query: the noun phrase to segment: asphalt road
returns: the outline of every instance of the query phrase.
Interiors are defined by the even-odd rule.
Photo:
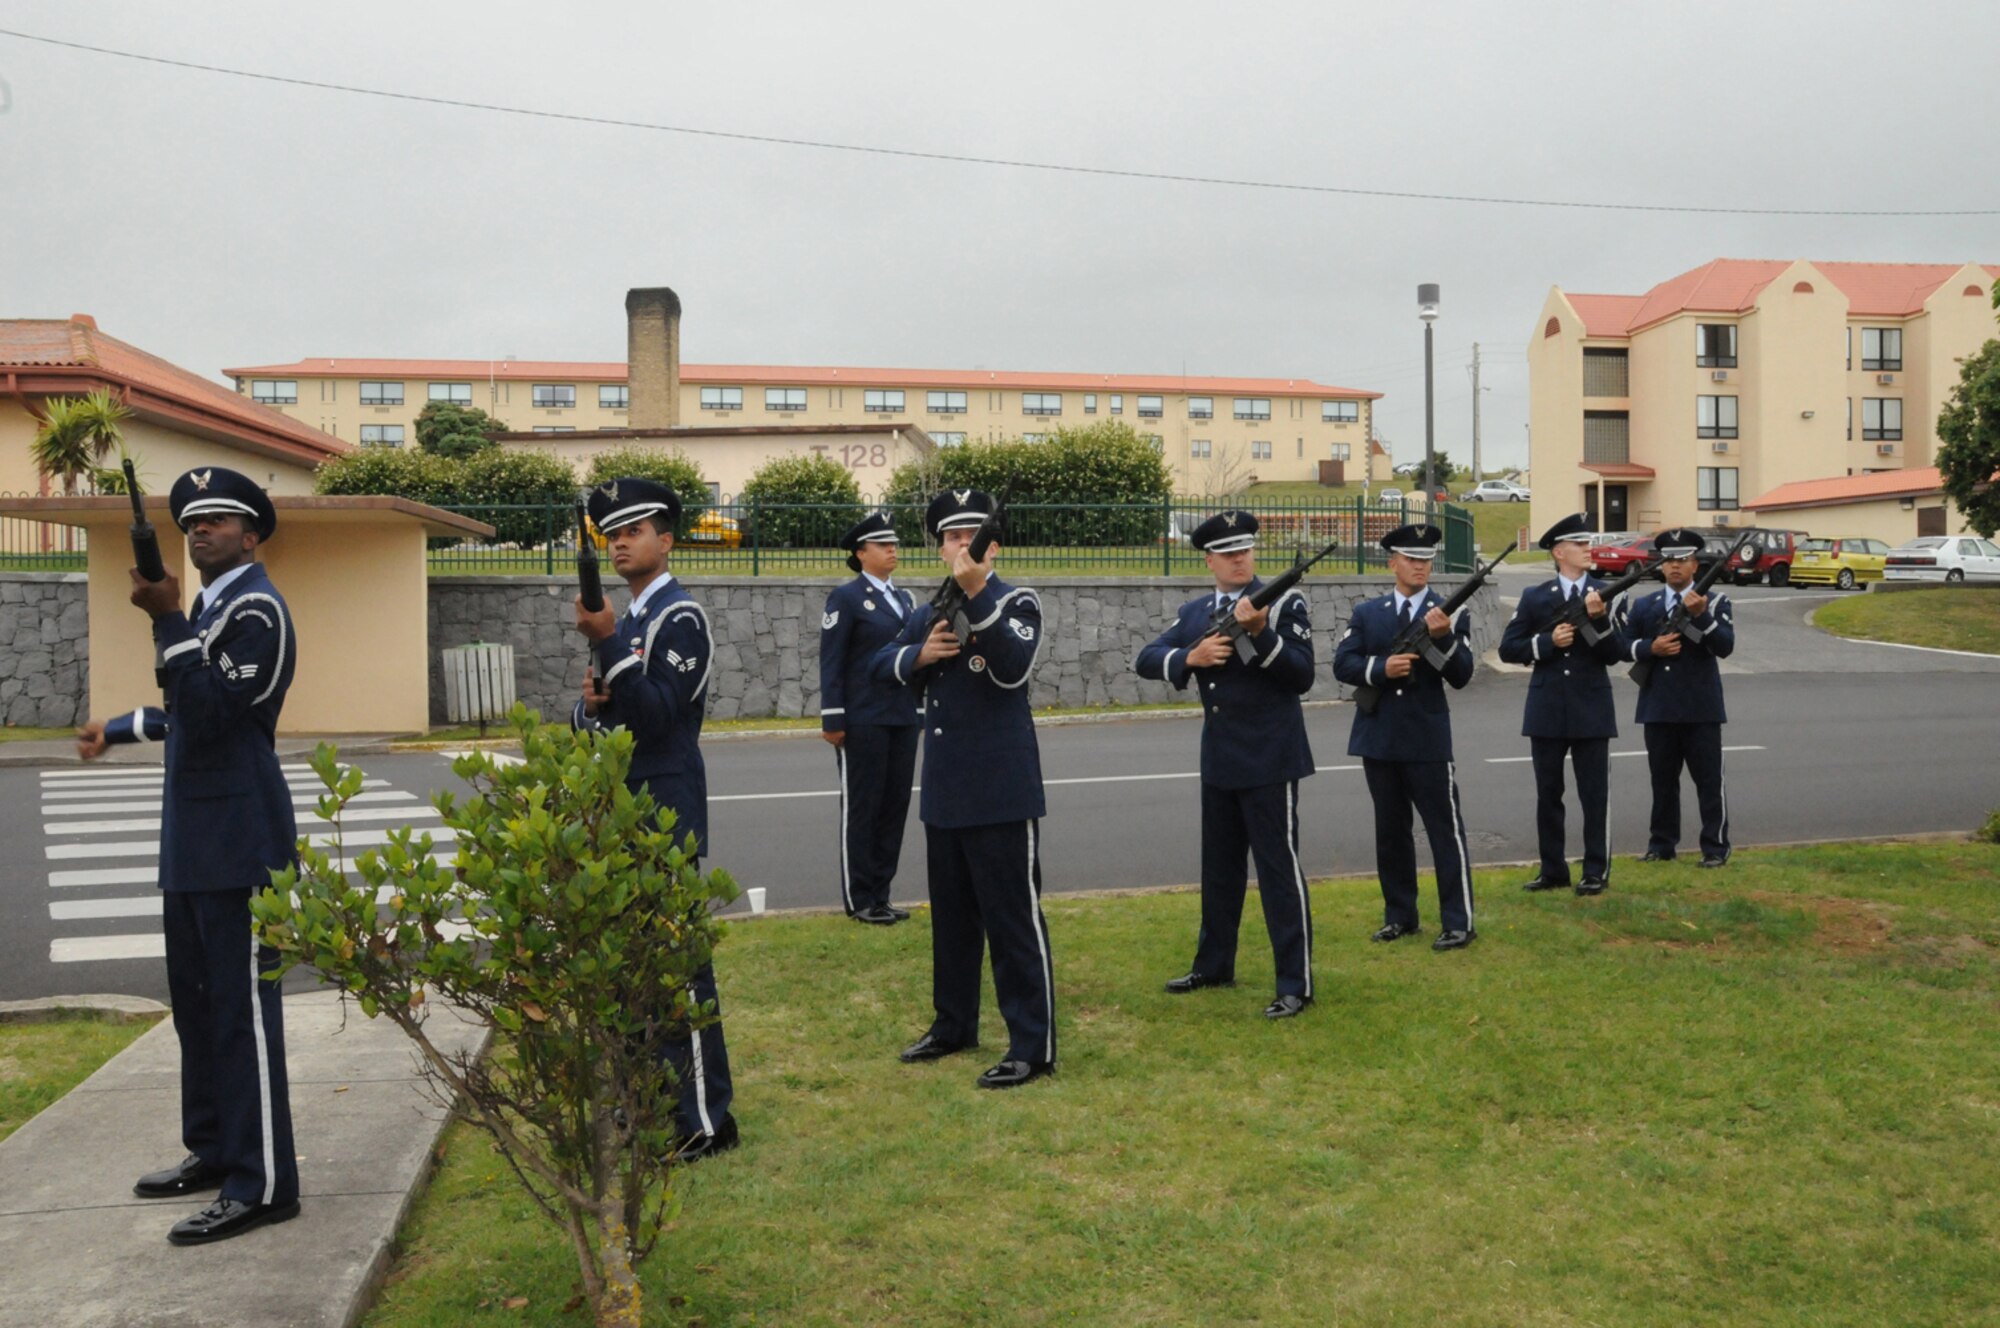
[[[1837,641],[1804,623],[1825,592],[1737,590],[1739,646],[1726,683],[1731,722],[1725,732],[1732,832],[1739,845],[1974,828],[2000,801],[2000,660]],[[74,766],[0,770],[0,1000],[97,991],[165,997],[155,885],[159,774],[152,770]],[[1115,721],[1043,728],[1041,742],[1050,813],[1043,827],[1044,884],[1052,892],[1175,885],[1195,879],[1198,850],[1197,719]],[[833,754],[813,735],[715,742],[708,745],[714,863],[728,867],[743,885],[765,887],[771,908],[838,905]],[[1533,787],[1519,724],[1526,676],[1488,666],[1454,702],[1456,757],[1472,855],[1483,864],[1533,858]],[[1351,710],[1338,704],[1306,712],[1319,771],[1302,789],[1302,850],[1309,873],[1365,873],[1373,868],[1372,813],[1357,760],[1344,755]],[[394,824],[431,822],[429,792],[457,784],[443,755],[401,754],[360,760],[371,782],[348,833],[353,848]],[[1642,850],[1649,799],[1641,735],[1630,719],[1636,689],[1621,679],[1618,706],[1625,735],[1613,743],[1612,846],[1622,856]],[[912,813],[896,897],[922,899],[922,830]],[[299,766],[291,770],[306,821],[315,777]],[[1578,851],[1579,821],[1571,809],[1571,851]],[[1510,575],[1502,592],[1511,595],[1528,579]]]

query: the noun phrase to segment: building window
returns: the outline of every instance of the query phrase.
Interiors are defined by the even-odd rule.
[[[968,404],[968,394],[963,391],[928,391],[927,396],[927,409],[930,413],[945,414],[967,414]]]
[[[1205,420],[1213,418],[1213,397],[1191,397],[1187,398],[1188,416],[1191,419]]]
[[[1584,411],[1584,464],[1628,464],[1630,459],[1630,432],[1629,413],[1621,411]]]
[[[297,384],[296,380],[252,380],[252,400],[265,404],[297,404]]]
[[[1358,422],[1359,403],[1351,401],[1322,400],[1322,423],[1349,423]]]
[[[433,382],[428,385],[428,400],[432,402],[445,402],[450,404],[470,406],[472,399],[472,388],[470,383],[445,383]]]
[[[359,385],[360,403],[365,406],[400,406],[405,404],[405,388],[403,382],[362,381]]]
[[[797,388],[778,387],[764,389],[764,407],[767,411],[784,412],[793,412],[804,411],[807,407],[807,388]]]
[[[742,387],[703,386],[700,390],[700,407],[705,410],[734,411],[742,409]]]
[[[1902,349],[1902,328],[1863,327],[1862,332],[1862,370],[1867,371],[1899,371],[1903,368]]]
[[[1738,363],[1737,354],[1737,329],[1735,325],[1719,324],[1697,324],[1697,367],[1736,367]]]
[[[629,387],[625,385],[600,385],[598,389],[598,402],[600,409],[629,410]]]
[[[1083,400],[1083,409],[1085,414],[1096,414],[1098,407],[1098,399],[1097,394],[1085,394]]]
[[[402,447],[405,442],[405,427],[401,425],[375,424],[362,424],[360,428],[360,443],[365,446],[379,446]]]
[[[1888,441],[1901,440],[1903,436],[1902,400],[1898,398],[1863,398],[1862,405],[1863,439],[1869,441]]]
[[[933,431],[928,434],[937,445],[945,447],[954,447],[963,446],[967,436],[965,432],[939,432]]]
[[[1022,434],[1022,441],[1028,443],[1041,443],[1047,441],[1049,435],[1045,433],[1035,432],[1026,432]]]
[[[1109,413],[1113,415],[1121,414],[1123,410],[1123,394],[1112,394],[1109,399]]]
[[[1629,395],[1629,379],[1628,354],[1624,349],[1601,348],[1584,348],[1582,364],[1582,390],[1585,397],[1624,397]]]
[[[1853,427],[1854,423],[1853,416],[1853,398],[1846,398],[1846,441],[1853,441]]]
[[[1845,330],[1845,341],[1846,369],[1851,371],[1853,367],[1853,328],[1850,324]]]
[[[1190,445],[1190,457],[1197,459],[1208,458],[1212,456],[1212,442],[1208,439],[1192,439]]]
[[[548,434],[575,432],[575,426],[533,426],[533,433]]]
[[[1700,510],[1738,510],[1738,469],[1732,468],[1699,467],[1697,471],[1698,506]]]
[[[539,408],[574,408],[576,404],[576,391],[574,385],[536,384],[532,388],[532,406]]]
[[[1057,393],[1022,393],[1023,414],[1045,416],[1060,415],[1062,408],[1062,396]]]
[[[1163,418],[1163,397],[1156,395],[1140,395],[1137,399],[1137,413],[1140,418]]]
[[[1234,398],[1234,418],[1241,420],[1267,420],[1271,418],[1270,402],[1269,398]]]
[[[901,413],[905,408],[905,391],[898,389],[888,390],[864,390],[864,411],[871,413]]]
[[[1253,460],[1270,460],[1273,456],[1272,442],[1268,441],[1253,440],[1251,444],[1251,456]]]
[[[1351,456],[1351,445],[1347,443],[1335,443],[1330,445],[1330,459],[1346,462]]]
[[[1732,439],[1738,437],[1738,398],[1734,396],[1704,396],[1697,397],[1697,437],[1704,439]]]
[[[1164,439],[1161,434],[1141,434],[1142,439],[1157,453],[1163,453],[1164,447]]]

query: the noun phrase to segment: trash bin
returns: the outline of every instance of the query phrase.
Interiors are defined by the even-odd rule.
[[[453,724],[479,723],[483,738],[488,722],[506,717],[517,696],[514,653],[510,644],[474,643],[442,650],[442,657],[447,718]]]

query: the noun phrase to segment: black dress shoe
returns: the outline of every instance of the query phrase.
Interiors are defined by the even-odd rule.
[[[1263,1013],[1267,1019],[1275,1020],[1294,1017],[1302,1013],[1311,1003],[1310,998],[1287,994],[1282,994],[1275,997],[1272,1003],[1266,1007]]]
[[[1648,850],[1639,860],[1648,863],[1674,860],[1675,854],[1670,851]]]
[[[177,1166],[141,1176],[135,1184],[133,1193],[142,1198],[174,1198],[218,1188],[228,1174],[224,1169],[211,1167],[196,1155],[190,1154]]]
[[[297,1199],[285,1204],[253,1204],[245,1201],[220,1198],[199,1213],[176,1223],[168,1233],[169,1243],[179,1246],[209,1244],[232,1238],[264,1225],[286,1221],[299,1215],[301,1209]]]
[[[1587,877],[1576,885],[1575,893],[1579,896],[1593,896],[1601,894],[1608,888],[1608,878],[1599,877],[1595,878]]]
[[[1422,928],[1417,925],[1405,925],[1392,922],[1386,924],[1371,935],[1370,939],[1374,942],[1392,942],[1404,936],[1422,935]]]
[[[927,1032],[914,1043],[902,1050],[898,1057],[905,1063],[919,1063],[933,1061],[978,1046],[977,1042],[956,1042],[941,1038],[933,1032]]]
[[[885,907],[878,906],[860,910],[851,915],[855,921],[870,925],[891,926],[902,920],[902,917]]]
[[[1704,856],[1699,865],[1702,869],[1711,869],[1723,867],[1728,861],[1727,855],[1721,856]]]
[[[898,921],[908,920],[911,916],[911,911],[890,904],[886,904],[882,907]]]
[[[1235,986],[1234,978],[1211,977],[1194,972],[1190,972],[1182,976],[1164,983],[1164,990],[1171,994],[1187,994],[1206,988],[1231,988]]]
[[[699,1133],[683,1137],[676,1148],[673,1160],[682,1165],[692,1164],[737,1147],[740,1142],[739,1129],[732,1115],[726,1115],[713,1133]]]
[[[1469,945],[1476,938],[1477,932],[1469,929],[1464,931],[1452,930],[1443,930],[1430,947],[1439,952],[1463,948]]]
[[[1048,1063],[1008,1059],[1000,1062],[982,1073],[976,1080],[976,1086],[983,1089],[1006,1089],[1020,1086],[1053,1073],[1053,1066]]]
[[[1568,880],[1554,881],[1539,875],[1522,886],[1525,891],[1536,892],[1569,888],[1570,884]]]

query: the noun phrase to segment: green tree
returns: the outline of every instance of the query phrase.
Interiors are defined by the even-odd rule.
[[[314,493],[329,495],[393,495],[432,505],[445,505],[455,500],[460,464],[422,451],[388,447],[356,448],[321,463],[314,475]]]
[[[682,502],[682,515],[676,531],[677,538],[683,537],[696,519],[711,506],[709,485],[695,462],[677,449],[641,446],[604,451],[594,455],[586,475],[586,484],[593,486],[624,476],[643,478],[666,484]]]
[[[1149,543],[1160,537],[1161,509],[1172,491],[1172,480],[1162,456],[1126,423],[1109,420],[1077,428],[1060,428],[1043,441],[972,442],[960,447],[941,448],[921,460],[896,468],[883,496],[905,542],[921,539],[921,515],[934,493],[948,487],[977,487],[996,494],[1011,483],[1007,529],[1013,543],[1113,546]]]
[[[497,446],[493,434],[508,431],[508,425],[477,408],[440,401],[430,401],[420,412],[415,422],[417,445],[423,452],[454,459],[464,459]]]
[[[740,514],[745,520],[744,539],[753,539],[767,547],[833,547],[844,532],[861,519],[864,512],[859,487],[851,470],[821,453],[802,453],[771,458],[750,477],[739,494]]]
[[[493,543],[527,548],[565,537],[574,527],[575,474],[566,461],[532,448],[492,448],[459,460],[404,448],[359,448],[321,464],[315,474],[315,492],[326,494],[389,494],[437,506],[458,509],[497,528]],[[457,541],[433,540],[432,547],[445,547]]]
[[[1936,429],[1940,443],[1935,457],[1947,496],[1979,534],[1991,539],[2000,528],[2000,445],[2000,340],[1988,340],[1978,352],[1962,361],[1961,374],[1938,418]]]
[[[89,480],[94,489],[122,492],[123,475],[103,464],[114,449],[122,451],[122,429],[131,412],[106,388],[81,397],[49,398],[43,403],[41,420],[31,444],[31,454],[41,475],[60,480],[65,495],[76,495],[79,480]],[[117,474],[117,489],[105,490],[108,474]]]
[[[722,936],[713,909],[737,894],[726,871],[699,872],[689,844],[676,843],[672,813],[625,786],[634,740],[624,728],[600,736],[547,723],[517,704],[510,720],[521,741],[521,760],[503,764],[484,752],[457,759],[453,772],[472,787],[468,797],[442,791],[433,799],[458,848],[447,866],[432,857],[432,837],[395,829],[386,848],[363,850],[346,871],[338,818],[364,782],[359,768],[338,765],[336,749],[321,743],[312,765],[327,788],[317,813],[334,825],[330,852],[299,840],[299,867],[278,872],[251,905],[260,938],[280,955],[280,972],[308,963],[358,1002],[365,1017],[387,1017],[409,1036],[442,1101],[491,1138],[541,1211],[565,1230],[598,1324],[634,1328],[642,1322],[642,1291],[634,1273],[680,1208],[671,1170],[678,1086],[660,1056],[668,1040],[715,1022],[715,1007],[693,1002],[690,985]],[[506,1037],[506,1047],[492,1055],[446,1054],[426,1034],[427,1018],[477,1018]]]

